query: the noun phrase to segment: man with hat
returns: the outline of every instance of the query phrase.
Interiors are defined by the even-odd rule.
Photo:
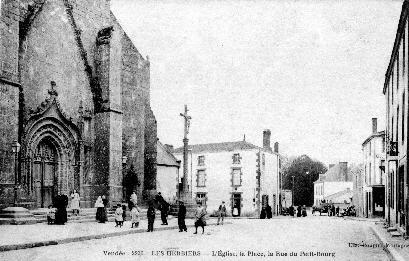
[[[180,200],[179,202],[179,206],[178,219],[179,232],[183,232],[183,231],[187,232],[187,228],[185,223],[186,211],[186,207],[184,206],[184,202]]]
[[[218,212],[218,218],[217,225],[221,224],[220,223],[220,219],[221,219],[221,223],[223,226],[224,217],[226,216],[226,212],[225,201],[222,201],[222,203],[219,207]]]

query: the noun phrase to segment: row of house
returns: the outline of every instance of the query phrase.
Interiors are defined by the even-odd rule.
[[[377,118],[372,118],[372,132],[370,136],[364,140],[362,144],[363,162],[361,171],[355,172],[353,176],[354,188],[354,204],[356,208],[358,216],[370,218],[377,217],[384,217],[385,213],[385,185],[386,179],[385,174],[385,131],[377,131]]]
[[[372,118],[372,134],[362,143],[363,159],[363,171],[354,175],[354,203],[358,209],[358,214],[365,217],[379,216],[384,218],[389,227],[393,227],[399,230],[402,234],[406,234],[409,223],[409,197],[408,193],[409,177],[407,162],[407,158],[409,146],[408,139],[408,106],[409,102],[408,87],[408,67],[409,31],[408,16],[409,2],[405,0],[403,3],[397,30],[389,63],[386,71],[383,92],[385,98],[386,112],[385,131],[377,132],[377,120]]]

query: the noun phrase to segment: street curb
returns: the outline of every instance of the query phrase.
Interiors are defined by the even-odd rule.
[[[122,231],[114,232],[94,235],[90,235],[67,238],[63,239],[49,240],[34,242],[20,244],[4,245],[0,246],[0,252],[3,252],[17,250],[39,247],[71,243],[83,241],[97,239],[101,239],[111,237],[121,236],[125,235],[141,233],[148,233],[145,228],[141,229]],[[158,227],[153,231],[162,231],[169,230],[178,229],[178,226],[170,226],[168,227]],[[207,226],[213,226],[217,225],[216,223],[212,224],[207,223]],[[230,222],[224,222],[224,224],[233,224]],[[194,225],[187,225],[187,227],[194,227]]]
[[[405,260],[397,251],[394,247],[388,246],[390,247],[383,247],[383,249],[387,254],[390,260],[397,261],[405,261]],[[374,225],[369,225],[370,229],[371,229],[375,236],[382,245],[386,245],[387,241],[385,237],[379,232],[377,228],[374,227]]]

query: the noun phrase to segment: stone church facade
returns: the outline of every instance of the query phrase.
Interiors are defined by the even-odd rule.
[[[0,0],[0,179],[0,207],[9,206],[13,201],[15,178],[15,168],[17,168],[17,182],[20,186],[19,193],[19,203],[29,208],[46,207],[52,202],[52,198],[59,193],[69,194],[74,188],[81,193],[81,207],[92,207],[97,196],[106,194],[111,203],[122,202],[129,192],[123,190],[123,176],[131,171],[136,173],[139,185],[136,189],[140,199],[148,199],[156,190],[156,120],[150,106],[150,66],[148,58],[142,57],[111,12],[109,0]],[[22,146],[16,164],[15,155],[11,148],[14,140]]]

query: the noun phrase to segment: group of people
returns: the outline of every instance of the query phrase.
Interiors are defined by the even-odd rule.
[[[60,193],[58,193],[58,194],[53,200],[53,204],[52,204],[48,206],[47,215],[47,221],[49,225],[54,224],[60,225],[64,225],[67,221],[68,220],[67,209],[66,211],[68,204],[68,196],[64,194]],[[74,215],[78,215],[80,207],[79,208],[80,197],[76,190],[72,190],[74,191],[71,194],[71,208],[73,212]]]
[[[290,206],[289,209],[289,215],[293,217],[296,215],[298,217],[305,217],[307,216],[307,212],[306,207],[304,204],[303,206],[299,205],[299,207],[298,205],[296,210],[294,207],[295,206]]]
[[[340,212],[340,210],[339,206],[335,207],[334,204],[331,204],[328,209],[328,216],[339,216]]]
[[[65,224],[67,221],[67,208],[69,201],[67,195],[59,193],[54,199],[53,205],[49,205],[47,216],[48,224]],[[149,202],[147,213],[148,225],[148,232],[153,232],[154,222],[156,214],[155,206],[160,210],[162,225],[168,225],[167,219],[170,207],[170,205],[162,196],[160,192],[159,192],[152,201]],[[139,228],[140,214],[141,211],[137,204],[137,196],[135,192],[133,192],[130,198],[128,206],[130,210],[131,224],[131,228]],[[108,200],[105,195],[100,195],[97,199],[94,206],[97,209],[96,214],[96,220],[100,223],[104,223],[108,221],[107,216],[107,210]],[[195,213],[195,230],[194,234],[197,234],[199,226],[202,228],[202,233],[204,233],[204,228],[206,225],[206,210],[202,203],[198,201]],[[179,201],[178,222],[179,232],[187,231],[187,227],[185,221],[187,210],[182,200]],[[126,205],[118,204],[115,210],[115,227],[122,227],[124,222],[126,219]],[[70,195],[71,199],[71,208],[73,215],[79,215],[80,207],[80,196],[75,189]],[[227,211],[224,200],[218,210],[218,216],[217,225],[223,224]]]

